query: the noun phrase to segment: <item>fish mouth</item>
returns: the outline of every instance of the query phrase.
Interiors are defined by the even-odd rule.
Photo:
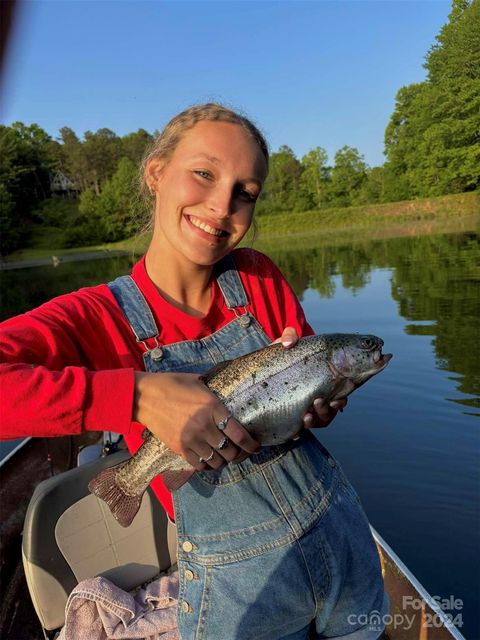
[[[373,362],[376,366],[376,369],[379,370],[385,368],[392,357],[392,353],[382,354],[381,347],[374,350],[372,357]]]

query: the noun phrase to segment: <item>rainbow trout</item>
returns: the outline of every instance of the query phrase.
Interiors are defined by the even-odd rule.
[[[330,401],[344,398],[386,367],[392,354],[382,354],[383,341],[376,336],[353,334],[325,334],[301,338],[293,348],[287,349],[278,343],[216,366],[201,378],[205,384],[222,401],[226,408],[253,436],[263,446],[282,444],[296,436],[302,427],[302,418],[317,396]],[[145,428],[143,444],[131,459],[114,467],[104,470],[89,483],[89,490],[106,503],[119,523],[125,527],[130,525],[140,506],[143,494],[154,477],[160,474],[167,488],[173,492],[189,479],[195,470],[185,459],[170,450]]]

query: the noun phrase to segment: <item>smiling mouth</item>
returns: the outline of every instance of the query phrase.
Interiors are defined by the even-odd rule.
[[[213,236],[218,237],[226,237],[230,234],[227,231],[213,227],[198,218],[191,215],[187,215],[186,217],[192,225]]]

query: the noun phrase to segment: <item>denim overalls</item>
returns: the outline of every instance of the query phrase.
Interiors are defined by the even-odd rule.
[[[223,469],[195,473],[190,481],[173,494],[178,538],[178,561],[180,584],[178,623],[182,640],[304,640],[308,638],[336,638],[346,636],[352,640],[374,640],[384,628],[381,619],[388,611],[388,599],[385,595],[377,551],[359,499],[335,460],[309,431],[298,439],[279,446],[266,447],[241,463],[227,465]],[[127,318],[138,341],[154,340],[157,346],[144,353],[145,370],[152,372],[205,372],[221,361],[234,358],[267,345],[270,341],[255,318],[246,309],[248,300],[231,255],[217,264],[215,274],[227,307],[232,310],[232,321],[214,333],[202,339],[163,345],[158,344],[158,331],[149,307],[134,281],[126,275],[108,284]]]

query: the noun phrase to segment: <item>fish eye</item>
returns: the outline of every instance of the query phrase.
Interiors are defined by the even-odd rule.
[[[373,339],[367,337],[363,337],[361,341],[361,348],[366,349],[370,349],[374,347],[374,343],[375,344]]]

